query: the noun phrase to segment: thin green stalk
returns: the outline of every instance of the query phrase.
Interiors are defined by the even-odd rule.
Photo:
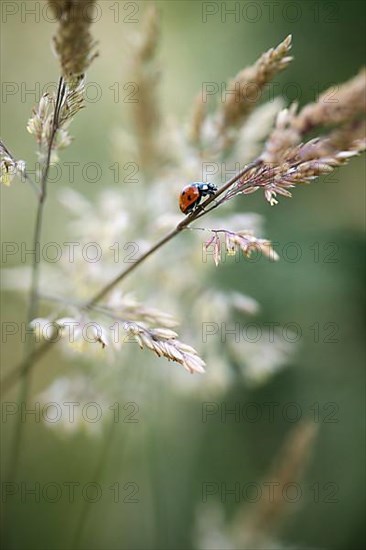
[[[33,247],[34,253],[33,257],[31,286],[27,318],[27,327],[38,314],[39,304],[39,295],[40,260],[38,252],[40,247],[45,201],[47,193],[47,185],[51,159],[52,149],[58,126],[58,119],[65,88],[62,77],[60,78],[55,106],[51,136],[48,144],[46,160],[42,171],[41,184],[35,223],[33,241]],[[17,415],[15,430],[12,449],[10,456],[10,480],[15,480],[17,474],[24,423],[22,421],[21,415]],[[29,388],[29,373],[30,369],[29,367],[24,370],[24,374],[19,393],[19,403],[27,403]],[[24,353],[26,362],[30,361],[35,349],[35,342],[33,338],[31,339],[26,339]]]

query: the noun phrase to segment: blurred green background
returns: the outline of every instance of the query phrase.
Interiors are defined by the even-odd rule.
[[[258,194],[247,196],[247,210],[265,216],[267,237],[280,243],[297,242],[303,253],[299,262],[228,264],[211,273],[222,288],[238,290],[254,297],[262,306],[257,322],[299,323],[304,332],[295,361],[262,386],[251,389],[238,380],[234,389],[218,399],[229,407],[235,404],[277,402],[280,410],[289,402],[299,405],[303,418],[314,422],[313,403],[320,404],[319,430],[309,464],[301,481],[304,495],[272,537],[291,548],[361,548],[364,543],[364,447],[365,439],[364,381],[364,161],[361,156],[329,176],[294,191],[294,196],[271,209]],[[55,503],[27,498],[23,503],[19,495],[3,497],[5,549],[71,549],[81,513],[86,517],[79,547],[91,549],[185,549],[198,547],[195,525],[202,501],[202,483],[262,482],[287,435],[297,425],[276,414],[274,422],[220,421],[219,416],[203,424],[201,400],[177,394],[164,387],[152,397],[153,408],[141,407],[138,424],[118,423],[100,480],[104,492],[100,501],[89,505],[87,512],[79,492],[72,504],[64,497]],[[352,1],[320,2],[216,2],[157,1],[162,17],[162,37],[159,57],[162,69],[162,101],[165,110],[183,120],[203,82],[223,82],[292,32],[294,62],[278,78],[279,92],[288,90],[287,102],[293,101],[294,82],[301,89],[300,106],[314,99],[315,92],[353,77],[364,62],[364,3]],[[1,137],[18,158],[34,159],[34,141],[24,129],[36,98],[24,91],[58,79],[57,64],[49,49],[55,26],[22,11],[38,2],[3,2],[1,72],[3,96],[1,106]],[[147,2],[100,2],[102,18],[93,26],[93,34],[99,41],[100,56],[89,70],[88,81],[99,83],[103,92],[100,100],[90,103],[71,128],[76,142],[62,154],[62,160],[99,163],[107,167],[111,162],[111,130],[128,122],[128,106],[114,102],[110,85],[125,78],[130,54],[125,34],[140,23],[114,22],[115,6],[120,3],[120,19],[137,8],[134,18],[139,21]],[[92,481],[104,444],[104,438],[92,438],[85,434],[60,438],[42,424],[28,420],[26,426],[18,481],[29,485],[73,481],[83,484]],[[31,242],[34,209],[31,191],[18,181],[10,188],[2,188],[2,241]],[[43,231],[49,241],[66,239],[64,216],[51,189]],[[65,369],[75,369],[54,352],[52,361],[34,376],[35,395]],[[25,304],[15,293],[2,295],[2,320],[21,322],[25,316]],[[112,484],[137,483],[139,503],[113,502]],[[311,486],[318,482],[322,488],[329,482],[337,484],[336,502],[315,501]],[[7,467],[14,422],[12,417],[2,422],[3,472]],[[2,350],[4,370],[21,358],[20,346],[9,343]],[[222,505],[224,518],[229,524],[242,504],[229,497]],[[87,185],[76,182],[74,187],[93,198],[104,184],[113,185],[111,176],[108,181]],[[338,342],[327,343],[325,323],[335,323]],[[336,404],[336,422],[325,421],[328,403]],[[4,13],[4,4],[16,4],[20,10],[13,16]],[[224,11],[240,5],[239,22]],[[314,342],[313,323],[320,323],[320,342]],[[334,261],[329,261],[329,243],[336,243]],[[208,3],[216,13],[202,21]],[[16,390],[5,397],[7,402],[17,400]],[[319,261],[315,261],[314,242],[319,248]],[[134,369],[140,368],[137,350]],[[127,487],[121,493],[124,498],[132,489]],[[148,392],[141,374],[141,388]]]

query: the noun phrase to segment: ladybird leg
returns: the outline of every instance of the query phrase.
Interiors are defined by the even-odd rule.
[[[201,212],[199,211],[205,212],[205,208],[201,204],[197,204],[194,209],[194,212]],[[213,202],[208,206],[212,206],[210,205],[216,202],[215,201],[211,201]]]
[[[209,189],[205,191],[202,194],[202,196],[206,196],[204,197],[211,196],[211,197],[214,196],[216,193],[217,189],[215,190]],[[215,203],[215,201],[211,201],[214,203]]]
[[[201,191],[202,196],[214,196],[216,194],[217,190],[217,189],[208,188]]]
[[[198,209],[203,208],[199,205],[200,199],[199,199],[196,201],[188,207],[185,213],[186,215],[190,214],[194,212]]]

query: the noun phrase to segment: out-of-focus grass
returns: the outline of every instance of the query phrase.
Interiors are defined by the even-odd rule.
[[[258,390],[239,385],[224,398],[228,408],[237,402],[298,402],[304,416],[311,417],[313,403],[336,403],[338,423],[322,423],[310,466],[303,481],[304,497],[281,535],[284,540],[306,546],[343,549],[361,547],[362,539],[364,483],[362,446],[364,421],[363,320],[361,313],[364,296],[363,285],[364,159],[354,159],[350,165],[309,186],[295,190],[293,200],[283,199],[274,209],[267,206],[258,194],[238,200],[237,209],[260,212],[266,219],[266,235],[279,243],[279,252],[287,242],[298,242],[303,256],[297,263],[283,260],[277,264],[241,262],[220,267],[212,276],[225,288],[235,288],[255,297],[263,307],[257,322],[297,323],[304,329],[295,363]],[[100,502],[91,505],[91,515],[85,531],[85,548],[190,548],[195,508],[200,501],[202,481],[244,482],[261,480],[291,424],[278,417],[275,422],[201,423],[201,405],[186,398],[178,401],[175,395],[156,395],[156,409],[142,412],[139,425],[121,424],[103,479],[105,491]],[[363,3],[344,1],[328,3],[336,8],[333,22],[325,22],[330,13],[320,6],[321,20],[315,24],[311,3],[300,3],[302,17],[292,24],[279,15],[271,23],[264,11],[257,23],[222,21],[218,15],[202,23],[202,2],[157,2],[163,14],[161,56],[163,106],[182,120],[203,82],[223,82],[291,31],[294,38],[294,63],[279,79],[278,89],[295,90],[288,85],[295,82],[301,91],[300,104],[314,99],[314,87],[321,89],[353,76],[363,62]],[[71,128],[76,142],[62,156],[62,161],[99,162],[107,175],[103,181],[86,186],[77,180],[73,186],[91,197],[105,185],[113,185],[110,171],[111,130],[118,124],[128,124],[128,105],[115,103],[109,87],[119,80],[125,82],[128,57],[125,35],[134,25],[114,24],[111,11],[106,10],[94,29],[101,55],[88,74],[88,82],[97,82],[103,92],[99,101],[90,103]],[[29,484],[72,481],[90,482],[102,443],[83,436],[60,439],[41,424],[27,424],[20,479]],[[50,53],[51,23],[21,22],[16,16],[3,24],[3,42],[9,55],[2,54],[2,80],[28,89],[57,79],[57,64]],[[69,504],[64,497],[57,503],[33,502],[31,496],[24,505],[15,498],[8,517],[12,531],[11,548],[69,548],[82,501]],[[2,189],[2,241],[30,242],[34,212],[31,191],[17,181],[11,189]],[[2,137],[18,157],[35,160],[33,141],[24,128],[35,100],[33,96],[17,94],[2,101]],[[66,239],[63,215],[53,194],[58,183],[51,190],[43,229],[48,241]],[[139,504],[114,504],[109,485],[133,480],[142,487]],[[58,373],[74,369],[55,353],[51,361],[43,361],[34,382],[34,389],[42,389]],[[339,485],[338,503],[315,503],[309,488],[315,481],[323,484],[330,481]],[[338,343],[314,343],[310,326],[317,322],[322,326],[330,321],[338,326]],[[24,303],[12,294],[3,295],[3,319],[24,320]],[[324,249],[330,243],[337,243],[336,263],[327,263]],[[21,353],[10,345],[4,351],[5,362],[12,365]],[[13,422],[3,425],[4,448],[8,448]],[[144,372],[143,356],[137,350],[134,368]],[[237,504],[229,500],[225,505],[228,518],[232,516]],[[314,243],[319,243],[321,254],[319,263],[314,261]],[[9,457],[4,451],[3,465]]]

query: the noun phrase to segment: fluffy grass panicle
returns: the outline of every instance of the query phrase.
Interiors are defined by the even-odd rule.
[[[59,60],[64,79],[73,87],[73,83],[77,83],[81,75],[83,75],[97,55],[96,50],[96,43],[90,32],[90,26],[93,21],[95,0],[49,0],[49,4],[58,22],[58,26],[56,34],[53,39],[55,52]]]

